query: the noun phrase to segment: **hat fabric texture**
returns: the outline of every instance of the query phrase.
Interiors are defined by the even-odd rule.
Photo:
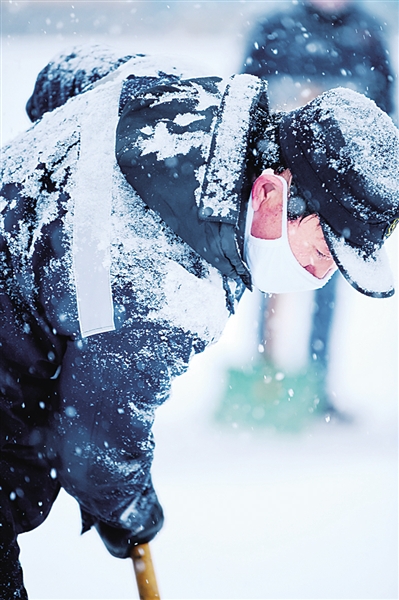
[[[280,145],[285,162],[291,171],[295,183],[310,206],[319,216],[324,235],[331,252],[341,272],[354,288],[366,295],[374,297],[388,297],[394,293],[393,278],[383,243],[394,229],[399,219],[399,132],[388,115],[378,108],[374,102],[361,94],[346,88],[336,88],[323,93],[306,105],[283,115],[279,127]]]

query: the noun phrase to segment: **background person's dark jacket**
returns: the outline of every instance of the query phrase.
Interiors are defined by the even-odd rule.
[[[395,84],[383,29],[378,19],[360,8],[357,3],[349,2],[334,15],[320,10],[306,2],[300,2],[288,11],[272,13],[261,21],[249,38],[242,71],[270,80],[276,79],[277,84],[283,85],[284,76],[289,75],[292,86],[298,83],[304,86],[307,81],[315,84],[319,82],[321,86],[319,91],[345,84],[373,99],[380,108],[391,115],[394,109],[394,94]]]

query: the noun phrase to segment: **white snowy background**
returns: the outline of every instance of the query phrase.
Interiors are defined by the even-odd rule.
[[[213,416],[223,394],[227,368],[256,361],[257,341],[258,296],[247,293],[220,342],[193,360],[189,372],[175,382],[171,399],[159,409],[154,429],[157,446],[152,476],[166,515],[165,528],[151,544],[162,600],[283,599],[389,599],[398,597],[398,464],[397,297],[379,301],[361,296],[341,280],[336,306],[328,386],[337,407],[352,417],[350,423],[316,420],[298,434],[278,434],[264,428],[255,432],[216,424]],[[60,50],[76,43],[105,42],[123,53],[143,52],[174,55],[197,61],[209,75],[229,75],[241,68],[246,38],[258,16],[288,2],[113,2],[117,14],[108,27],[102,15],[102,2],[1,2],[1,145],[30,125],[24,109],[39,70]],[[47,521],[35,531],[20,536],[21,559],[31,600],[58,599],[119,599],[138,598],[131,561],[114,559],[108,554],[94,530],[81,537],[78,505],[62,491]],[[389,23],[391,57],[397,70],[398,42],[397,38],[398,2],[370,2],[363,3]],[[397,274],[397,240],[392,239],[387,247]],[[79,25],[91,10],[93,28]],[[10,17],[19,19],[20,29],[8,27]],[[51,6],[63,4],[62,18]],[[24,10],[34,5],[35,20]],[[304,342],[298,338],[298,349]]]

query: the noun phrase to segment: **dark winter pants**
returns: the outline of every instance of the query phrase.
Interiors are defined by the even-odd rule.
[[[47,516],[59,490],[59,484],[46,457],[45,438],[43,424],[48,416],[49,409],[40,407],[34,400],[22,408],[19,392],[22,386],[26,389],[26,385],[19,383],[17,387],[15,374],[4,359],[0,362],[0,368],[2,384],[0,393],[1,403],[0,416],[1,422],[0,489],[0,599],[5,600],[13,598],[27,598],[22,581],[22,573],[18,559],[19,551],[16,539],[17,534],[31,530],[41,524]],[[50,394],[43,393],[44,401],[49,399]]]

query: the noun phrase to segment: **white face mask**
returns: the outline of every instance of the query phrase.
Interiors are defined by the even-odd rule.
[[[250,234],[253,220],[252,196],[250,197],[246,222],[245,243],[245,259],[249,268],[254,286],[264,293],[284,293],[314,290],[323,287],[332,276],[332,272],[322,279],[317,278],[302,267],[292,252],[288,239],[287,198],[287,183],[284,178],[278,177],[283,183],[283,199],[282,234],[280,238],[272,240],[267,240],[254,237]]]

